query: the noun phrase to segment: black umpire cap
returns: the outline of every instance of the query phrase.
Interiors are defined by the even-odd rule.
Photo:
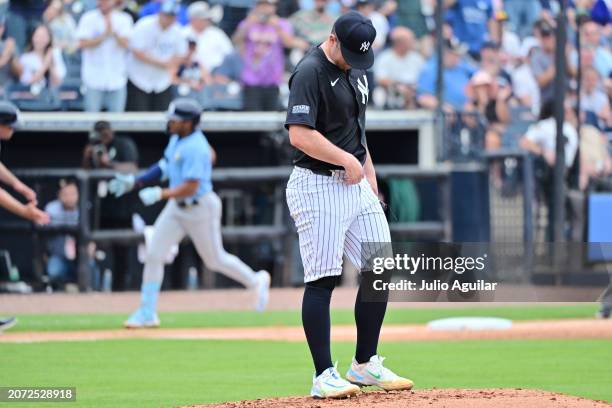
[[[9,102],[5,101],[0,101],[0,125],[8,126],[12,128],[16,128],[19,122],[19,111],[16,106]]]
[[[350,11],[337,19],[334,25],[334,31],[340,43],[341,51],[344,58],[351,67],[358,69],[368,69],[374,64],[374,53],[372,48],[376,35],[376,30],[371,21],[357,11]]]
[[[183,121],[187,120],[191,121],[196,125],[199,123],[202,111],[202,108],[198,101],[192,98],[182,97],[184,98],[177,98],[171,102],[166,113],[167,120]]]

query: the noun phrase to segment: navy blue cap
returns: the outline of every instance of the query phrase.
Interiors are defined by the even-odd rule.
[[[374,64],[374,54],[372,46],[376,37],[376,30],[371,21],[361,14],[355,11],[350,11],[337,19],[334,25],[334,30],[340,43],[342,55],[346,61],[351,67],[359,69],[368,69]]]
[[[166,116],[167,120],[179,121],[183,121],[187,120],[192,121],[196,124],[199,123],[202,111],[202,108],[198,101],[193,98],[181,97],[172,101],[166,112]]]

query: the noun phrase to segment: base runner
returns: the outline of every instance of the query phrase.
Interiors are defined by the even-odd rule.
[[[147,252],[143,275],[140,307],[125,323],[126,328],[158,327],[159,321],[156,311],[158,298],[164,271],[164,261],[170,249],[188,235],[208,268],[222,273],[254,291],[256,310],[263,311],[267,305],[269,294],[270,274],[266,271],[255,272],[235,256],[225,252],[222,244],[221,225],[221,201],[212,189],[211,176],[214,153],[203,133],[198,128],[202,109],[196,100],[188,98],[178,98],[170,104],[167,112],[169,133],[171,137],[162,159],[137,178],[131,175],[118,175],[109,184],[109,190],[118,197],[135,188],[141,188],[139,195],[145,205],[151,205],[161,200],[169,200],[155,223],[154,230]],[[163,189],[158,186],[142,188],[147,185],[158,183],[169,178],[169,188]]]

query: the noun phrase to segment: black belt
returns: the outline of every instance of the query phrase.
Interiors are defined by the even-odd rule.
[[[177,204],[179,208],[188,208],[199,205],[199,200],[195,199],[197,200],[189,201],[184,200],[180,201],[177,201]]]

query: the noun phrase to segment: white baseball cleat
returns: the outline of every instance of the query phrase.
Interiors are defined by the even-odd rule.
[[[360,391],[359,387],[349,382],[341,377],[336,368],[336,366],[327,369],[317,377],[318,376],[313,376],[313,383],[310,395],[315,398],[330,398],[337,399],[346,398],[357,395]]]
[[[269,299],[269,292],[270,288],[271,280],[270,274],[265,270],[261,270],[255,274],[256,284],[254,289],[255,293],[255,310],[259,312],[264,311],[268,303]]]
[[[383,366],[384,358],[377,355],[370,357],[370,361],[359,365],[354,358],[350,367],[346,375],[347,380],[354,384],[361,386],[376,386],[381,388],[386,391],[397,390],[410,390],[415,385],[411,380],[398,376],[389,369]]]
[[[124,327],[128,329],[152,328],[156,328],[160,326],[160,321],[157,315],[157,313],[145,310],[141,307],[128,318],[124,323]]]

